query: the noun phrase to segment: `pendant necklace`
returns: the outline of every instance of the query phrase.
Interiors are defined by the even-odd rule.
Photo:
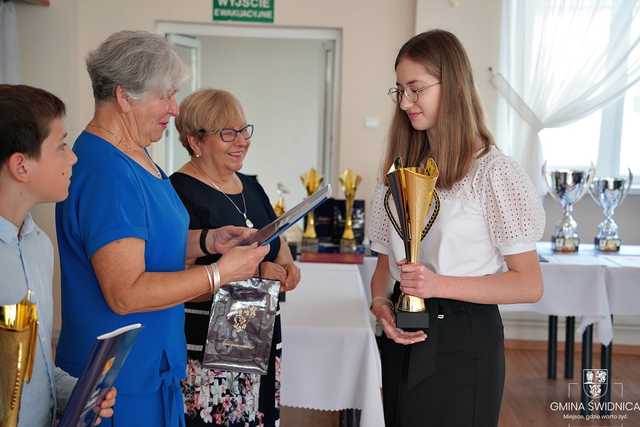
[[[244,193],[244,188],[240,193],[242,200],[244,211],[242,211],[229,195],[226,194],[209,176],[206,172],[192,161],[191,164],[197,169],[199,173],[205,177],[214,188],[225,196],[232,204],[238,212],[244,217],[245,223],[248,228],[253,228],[254,225],[247,215],[247,207],[245,198]]]

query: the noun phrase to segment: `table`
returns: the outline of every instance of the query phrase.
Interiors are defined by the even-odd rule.
[[[295,291],[287,294],[286,302],[281,305],[283,347],[281,381],[281,405],[286,406],[325,410],[361,409],[361,427],[384,427],[384,422],[381,391],[381,370],[379,354],[372,328],[360,273],[356,265],[297,263],[301,270],[301,283]]]
[[[597,251],[592,244],[581,244],[578,253],[568,254],[552,254],[549,243],[538,243],[538,251],[547,263],[541,264],[543,272],[553,266],[568,276],[579,276],[594,268],[598,268],[598,274],[581,278],[583,285],[583,289],[576,289],[578,298],[591,298],[591,305],[608,306],[608,314],[603,318],[601,313],[595,318],[584,317],[583,325],[591,320],[603,328],[598,339],[602,342],[600,367],[608,370],[607,383],[607,392],[600,400],[610,402],[611,396],[613,321],[613,315],[627,315],[640,314],[640,309],[629,301],[637,301],[640,294],[638,286],[638,273],[640,273],[640,246],[624,245],[618,253],[605,253]],[[549,317],[548,378],[555,378],[555,366],[557,346],[557,315]],[[565,378],[573,378],[573,317],[567,317],[567,338],[565,342]],[[582,370],[592,368],[592,329],[590,325],[584,329],[582,345]],[[548,289],[553,291],[564,287],[566,282],[558,277],[549,277],[545,276],[545,296]],[[605,296],[600,292],[596,295],[588,295],[588,286],[598,286],[599,291],[604,286]],[[570,306],[575,303],[570,299],[563,299],[564,306]],[[588,402],[583,387],[581,387],[583,404]]]

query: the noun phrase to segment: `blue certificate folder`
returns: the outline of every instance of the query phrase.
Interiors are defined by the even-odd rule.
[[[275,220],[263,227],[255,233],[250,236],[243,244],[251,244],[257,242],[261,245],[267,244],[283,233],[308,213],[327,200],[331,195],[332,189],[330,184],[326,184],[300,203],[286,212]]]
[[[108,390],[112,387],[129,353],[133,346],[142,327],[141,323],[135,323],[120,328],[108,333],[98,336],[85,370],[74,387],[58,427],[76,427],[93,426],[98,415],[99,406]]]

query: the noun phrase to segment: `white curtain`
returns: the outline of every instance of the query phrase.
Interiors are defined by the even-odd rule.
[[[587,116],[623,95],[627,89],[640,80],[640,38],[638,30],[639,0],[503,0],[500,62],[498,70],[492,75],[492,82],[500,94],[497,115],[497,140],[500,147],[520,162],[527,171],[541,194],[546,192],[540,171],[543,161],[539,133],[543,129],[563,126]]]
[[[0,0],[0,84],[16,84],[20,82],[19,57],[17,34],[17,24],[16,9],[13,2]]]

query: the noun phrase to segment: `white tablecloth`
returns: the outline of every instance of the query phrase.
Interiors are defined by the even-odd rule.
[[[613,339],[613,331],[605,276],[606,268],[600,265],[584,265],[541,263],[544,283],[544,295],[537,303],[529,304],[516,304],[500,305],[500,311],[505,312],[534,312],[547,315],[566,316],[576,316],[579,320],[578,333],[580,334],[590,324],[595,324],[595,339],[606,345]]]
[[[606,271],[607,288],[610,308],[613,315],[640,315],[640,266],[636,267],[626,267],[608,268]],[[640,256],[637,261],[640,264]]]
[[[384,427],[381,391],[381,371],[379,354],[371,326],[366,299],[363,291],[360,273],[356,265],[298,263],[302,279],[298,288],[287,295],[286,301],[281,306],[283,350],[281,385],[281,405],[324,410],[339,410],[353,408],[362,409],[361,427]]]
[[[537,246],[539,254],[548,261],[541,263],[544,280],[545,289],[543,298],[536,304],[524,304],[501,306],[502,311],[533,311],[544,314],[563,316],[576,316],[580,317],[579,333],[589,324],[594,324],[596,339],[607,346],[613,338],[613,327],[610,315],[627,315],[640,314],[640,307],[632,302],[640,299],[640,247],[632,245],[623,245],[619,253],[604,253],[596,251],[592,244],[581,244],[579,252],[571,254],[553,254],[549,242],[540,242]]]

